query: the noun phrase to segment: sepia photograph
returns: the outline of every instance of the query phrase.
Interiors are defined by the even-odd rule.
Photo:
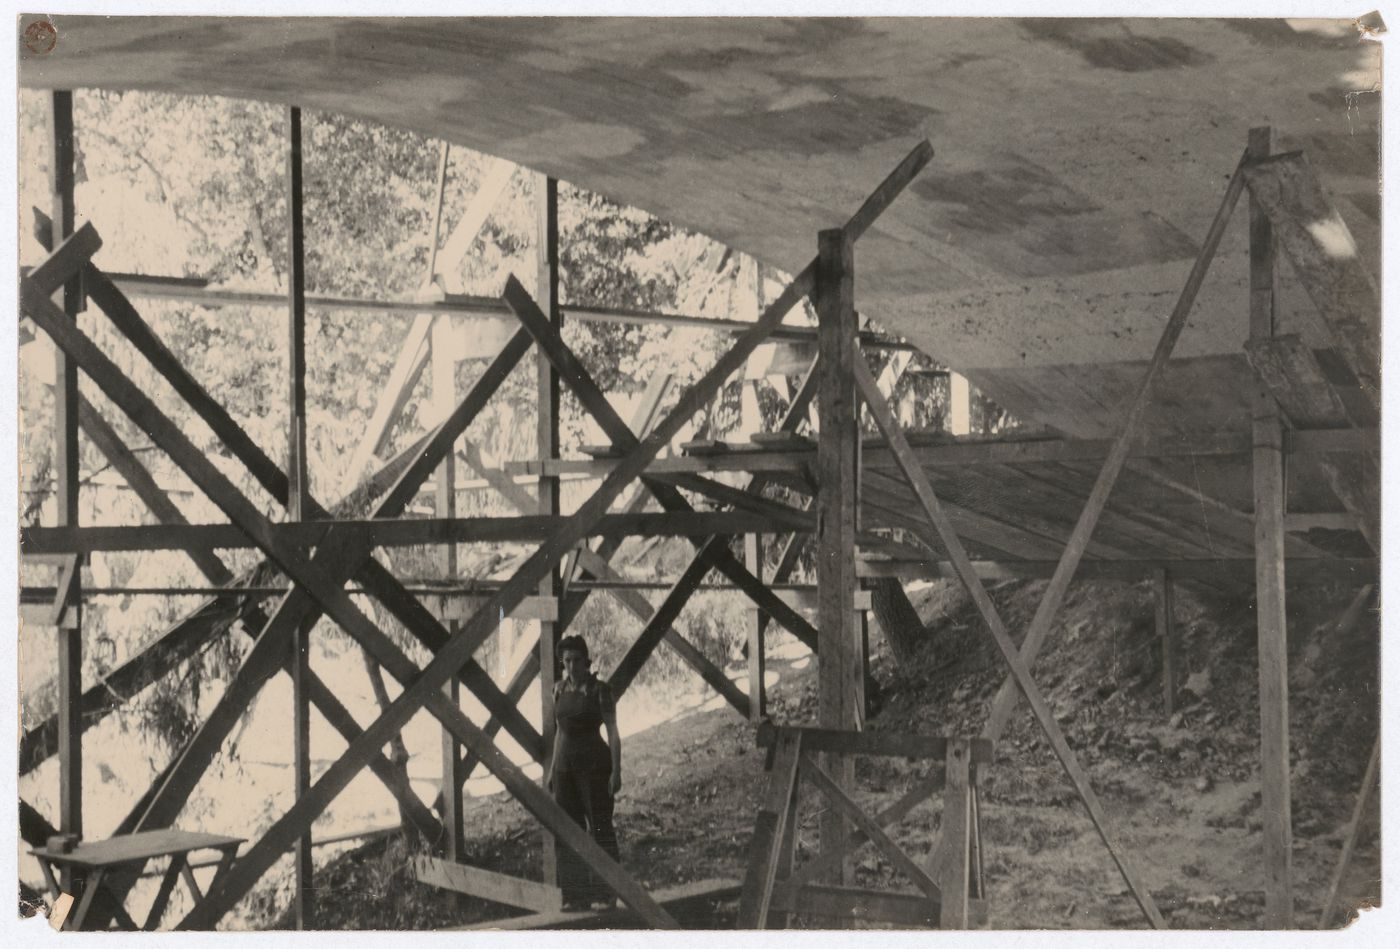
[[[686,15],[238,16],[232,12],[102,15],[15,11],[13,472],[13,671],[17,933],[239,931],[295,945],[307,932],[685,930],[867,930],[1312,931],[1379,946],[1382,896],[1382,15],[1362,9],[1328,17],[829,15]]]

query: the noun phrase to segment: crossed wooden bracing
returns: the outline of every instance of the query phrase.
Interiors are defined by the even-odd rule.
[[[257,630],[254,646],[208,719],[121,825],[119,834],[159,828],[171,824],[234,723],[264,683],[284,667],[295,635],[324,613],[349,633],[405,688],[371,726],[361,730],[326,686],[310,675],[310,699],[344,735],[349,747],[181,921],[180,928],[210,928],[242,897],[362,768],[372,766],[432,840],[440,836],[434,820],[379,751],[419,708],[426,708],[556,837],[579,854],[649,926],[674,925],[667,913],[495,747],[487,729],[472,723],[440,689],[450,680],[460,680],[536,759],[544,757],[543,740],[512,702],[471,659],[502,616],[515,610],[584,539],[598,531],[612,503],[812,287],[813,267],[808,266],[737,342],[641,440],[616,413],[523,286],[511,277],[502,296],[523,324],[448,417],[371,480],[371,488],[386,487],[367,523],[342,523],[306,493],[302,476],[288,477],[185,370],[111,281],[90,260],[102,243],[90,223],[63,242],[20,283],[24,313],[217,505],[248,544],[260,550],[293,584],[269,615],[244,600],[234,607],[246,628]],[[372,556],[381,523],[396,519],[534,342],[611,439],[623,460],[573,516],[553,518],[543,544],[460,627],[451,632]],[[301,515],[288,525],[274,525],[94,343],[50,297],[73,280],[209,426],[269,494]],[[116,673],[132,688],[151,681],[197,647],[201,632],[229,614],[226,601],[216,596],[163,637],[138,663]],[[812,625],[749,573],[718,534],[700,545],[695,560],[745,588],[768,613],[815,646]],[[354,604],[344,586],[353,578],[436,655],[421,670]],[[654,612],[639,596],[631,600],[650,622],[613,678],[622,691],[661,639],[680,645],[666,605]],[[913,152],[846,225],[854,240],[929,159],[927,143]],[[142,478],[99,421],[88,426],[117,455],[176,535],[184,526],[147,477]],[[210,583],[237,582],[209,552],[215,539],[184,534],[176,546],[192,550]],[[647,488],[668,513],[695,516],[690,503],[671,485],[649,482]],[[43,727],[26,737],[29,763],[44,759],[47,747]],[[582,569],[611,576],[605,559],[595,552],[580,557]],[[716,683],[724,682],[732,700],[743,698],[717,670],[708,670]],[[107,881],[120,897],[133,881]],[[723,524],[696,522],[712,531]],[[93,694],[93,706],[109,701]],[[704,661],[692,646],[690,659]]]
[[[552,644],[594,589],[608,589],[644,626],[609,678],[620,696],[663,642],[746,718],[762,716],[762,633],[771,618],[815,651],[834,641],[774,588],[790,574],[809,535],[829,546],[837,522],[849,557],[838,583],[820,583],[820,617],[850,612],[858,576],[952,576],[964,583],[1009,671],[983,737],[997,738],[1023,695],[1147,920],[1163,924],[1150,893],[1112,834],[1100,803],[1029,672],[1073,578],[1164,576],[1217,587],[1257,585],[1280,596],[1284,561],[1304,564],[1308,578],[1368,578],[1375,570],[1377,373],[1352,313],[1374,303],[1374,288],[1356,264],[1320,253],[1305,225],[1327,204],[1301,157],[1252,154],[1241,161],[1115,440],[1087,441],[1044,436],[954,443],[903,432],[855,342],[851,280],[854,243],[932,155],[926,142],[909,155],[842,229],[822,233],[821,252],[663,418],[658,388],[631,425],[622,419],[560,336],[558,302],[538,300],[511,276],[500,300],[521,326],[437,426],[365,477],[345,501],[327,508],[309,495],[297,452],[286,472],[255,443],[149,328],[119,285],[91,262],[101,242],[91,224],[70,235],[20,281],[23,312],[53,339],[67,365],[88,375],[227,516],[227,524],[190,525],[106,420],[72,388],[59,429],[85,432],[161,523],[137,528],[78,526],[75,518],[25,532],[21,549],[59,569],[54,588],[29,593],[42,620],[74,634],[80,626],[79,557],[94,550],[186,550],[215,592],[142,652],[83,693],[74,678],[59,712],[22,736],[21,774],[56,753],[67,767],[83,730],[237,623],[255,643],[213,711],[117,829],[120,835],[169,827],[249,703],[275,674],[289,670],[303,695],[345,738],[348,748],[242,856],[179,924],[185,930],[213,927],[284,853],[306,840],[312,822],[362,769],[369,767],[401,803],[406,818],[457,867],[459,785],[479,764],[492,771],[548,832],[579,854],[646,926],[674,926],[668,910],[601,850],[494,743],[501,728],[538,761],[548,744],[517,706],[532,682],[553,665]],[[1282,413],[1264,433],[1153,437],[1138,431],[1154,385],[1182,330],[1230,215],[1248,185],[1254,221],[1274,222],[1282,246],[1341,342],[1317,353],[1289,338],[1257,333],[1248,348],[1264,405]],[[806,295],[820,314],[851,318],[845,331],[819,333],[822,356],[802,381],[777,429],[746,444],[693,443],[678,457],[657,456]],[[541,392],[557,415],[558,380],[566,384],[610,441],[583,461],[562,460],[543,434],[541,458],[492,470],[461,436],[531,348],[540,356]],[[76,325],[74,306],[50,299],[61,286],[96,305],[289,515],[282,523],[267,518]],[[432,607],[373,556],[379,546],[504,540],[539,544],[507,580],[484,586],[468,611],[452,614]],[[404,688],[375,722],[363,728],[302,660],[306,631],[323,615],[338,623]],[[761,611],[750,637],[751,687],[747,695],[673,627],[680,612],[713,571]],[[451,769],[437,818],[381,749],[422,708],[438,718],[449,737]],[[435,519],[400,518],[432,473],[460,459],[521,512],[507,518],[457,518],[441,494]],[[623,536],[689,536],[697,552],[655,606],[609,564]],[[1280,487],[1260,493],[1261,449],[1326,479],[1341,510],[1285,514]],[[503,689],[473,659],[508,614],[546,619],[543,634]],[[1019,646],[1011,639],[982,582],[1008,576],[1049,577],[1043,599]],[[420,669],[353,602],[349,584],[379,601],[435,658]],[[788,535],[776,570],[763,577],[760,558],[735,555],[734,535]],[[433,865],[427,871],[520,893],[521,908],[548,909],[554,893]],[[558,481],[573,474],[602,480],[571,516],[558,513]],[[235,577],[214,548],[256,547],[267,559],[258,571]],[[967,849],[944,842],[912,880],[941,880]],[[820,446],[800,432],[814,404],[850,428],[844,440],[824,422]],[[778,760],[842,795],[846,776],[802,765],[800,749]],[[471,692],[490,713],[484,725],[469,720],[455,700],[458,686]],[[1260,497],[1274,504],[1267,569],[1261,566]],[[250,590],[277,573],[291,584],[269,607]],[[1270,900],[1288,890],[1286,863],[1274,842]],[[389,423],[377,413],[362,461],[375,458]],[[422,365],[406,345],[395,390]],[[881,435],[861,440],[854,421],[867,411]],[[764,495],[775,484],[810,500],[788,504]],[[820,855],[817,863],[838,863],[856,836]],[[105,883],[120,898],[134,883],[135,872]],[[713,477],[726,471],[750,475],[742,488]],[[843,656],[823,656],[822,668],[850,672]],[[707,498],[727,511],[696,510],[688,495]],[[835,690],[859,694],[862,668]],[[540,496],[521,489],[516,476],[540,479]],[[39,220],[40,241],[54,245],[53,227]],[[613,506],[638,481],[641,487],[619,512]],[[878,842],[879,817],[859,832]]]

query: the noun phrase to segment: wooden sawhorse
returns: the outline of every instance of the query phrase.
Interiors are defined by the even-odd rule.
[[[975,767],[992,760],[992,743],[985,739],[949,739],[937,736],[774,726],[766,723],[759,730],[759,744],[770,748],[766,797],[756,820],[747,870],[742,889],[737,924],[740,929],[784,928],[790,913],[832,919],[880,921],[912,927],[969,928],[972,903],[985,901]],[[875,816],[865,812],[816,761],[816,753],[841,756],[870,755],[942,760],[945,765],[923,778],[899,800]],[[856,827],[843,850],[824,852],[801,866],[795,866],[799,781],[804,777],[820,791],[828,804],[840,812]],[[942,861],[945,870],[937,881],[887,835],[886,829],[943,786],[944,808],[939,847],[930,856],[929,865],[937,867],[937,853],[946,848],[965,854],[966,859]],[[838,868],[850,852],[868,841],[919,890],[915,893],[882,891],[821,884],[814,881]]]

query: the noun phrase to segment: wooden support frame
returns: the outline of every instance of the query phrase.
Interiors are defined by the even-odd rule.
[[[780,734],[769,771],[770,775],[764,803],[757,816],[750,844],[748,865],[741,894],[737,920],[737,929],[765,929],[772,900],[780,854],[789,821],[795,819],[795,797],[800,763],[802,732],[791,728]]]
[[[380,504],[379,518],[395,516],[411,499],[439,456],[480,410],[523,353],[529,342],[521,335],[508,342],[452,416],[434,432],[402,454],[407,464],[386,466],[397,478]],[[207,395],[173,358],[156,362],[175,387],[192,393],[194,408],[274,497],[285,501],[288,481],[276,465],[254,445],[215,401]],[[358,575],[362,584],[379,598],[416,637],[432,650],[447,639],[447,634],[426,610],[421,609],[386,569],[370,557]],[[473,661],[463,668],[464,682],[486,706],[504,715],[514,737],[526,747],[535,747],[539,741],[538,733],[506,702],[490,680]],[[148,358],[164,349],[134,311],[113,301],[122,315],[120,327]],[[101,274],[90,267],[89,282],[101,286]],[[386,660],[406,669],[400,653]],[[310,514],[323,517],[325,512],[313,502]],[[331,547],[325,534],[317,544]]]
[[[232,871],[222,887],[182,921],[181,928],[201,928],[219,919],[274,861],[284,839],[310,820],[362,767],[358,758],[403,725],[463,662],[490,630],[497,614],[525,595],[586,535],[590,527],[671,438],[767,336],[792,306],[812,289],[813,269],[809,264],[736,344],[685,393],[671,413],[623,459],[597,490],[515,574],[462,629],[351,748],[327,770],[308,795],[279,820]],[[483,759],[524,805],[589,863],[618,894],[651,925],[668,925],[674,922],[601,851],[537,786],[527,780],[460,711],[452,719],[465,743],[478,747]],[[925,142],[883,183],[851,220],[863,231],[932,155]]]
[[[924,515],[934,526],[958,574],[960,580],[972,599],[986,628],[1011,671],[1015,683],[1025,697],[1050,745],[1085,806],[1096,830],[1142,911],[1154,928],[1166,928],[1152,897],[1125,853],[1110,834],[1106,817],[1085,772],[1065,740],[1060,728],[1031,675],[1029,664],[1009,636],[989,596],[976,574],[958,537],[914,456],[863,360],[857,359],[852,367],[856,385],[895,455],[911,488],[915,491]],[[955,855],[948,859],[962,859]]]
[[[655,623],[653,635],[648,636],[646,629],[653,627],[654,610],[647,599],[635,590],[618,588],[610,590],[616,600],[644,624],[644,632],[637,642],[648,641],[653,648],[657,635],[743,715],[748,715],[747,699],[713,663],[669,625]],[[610,566],[606,558],[615,547],[612,542],[595,550],[580,546],[575,557],[578,566],[601,582],[623,582]],[[531,507],[531,500],[514,482],[499,478],[493,484],[518,509]],[[630,427],[645,430],[665,389],[658,387],[651,398],[644,400]],[[479,472],[486,471],[475,448],[466,445],[461,451],[473,468]],[[610,680],[616,697],[620,697],[626,686],[615,674]],[[560,632],[579,607],[574,606],[561,613]],[[564,599],[578,604],[590,591],[585,588]],[[687,518],[695,515],[624,515],[609,516],[636,517]],[[646,496],[644,491],[629,507],[636,507]],[[522,690],[517,675],[511,682]]]
[[[401,668],[408,660],[358,613],[346,596],[296,554],[279,547],[269,536],[269,525],[150,402],[79,332],[67,330],[53,319],[54,308],[26,282],[22,283],[29,312],[66,350],[79,356],[85,368],[118,404],[149,431],[185,471],[212,494],[231,516],[244,522],[263,548],[296,578],[310,579],[323,601],[330,600],[339,620],[351,624],[351,631],[362,637],[378,637],[377,645],[392,648],[392,654],[379,657],[389,666],[396,658]],[[138,826],[156,826],[171,819],[207,763],[188,757],[188,751],[148,807]],[[407,486],[421,479],[434,454],[445,450],[452,436],[451,425],[446,423],[437,434],[437,448],[430,447],[404,472],[384,503],[389,510],[406,503],[414,492]],[[263,636],[259,641],[268,671],[262,674],[263,679],[277,666],[281,636]],[[469,399],[454,417],[463,427],[489,392],[480,392],[478,400]],[[509,361],[517,360],[529,342],[520,333]],[[278,611],[286,620],[283,630],[299,620],[299,606],[287,612]],[[213,740],[205,742],[206,754],[212,754],[220,742]],[[305,596],[300,587],[291,594],[292,601]],[[276,469],[263,455],[258,457],[266,468]],[[242,678],[241,673],[229,690],[233,694]],[[277,471],[285,493],[286,479]],[[260,653],[256,646],[248,664]],[[400,676],[412,675],[400,668]]]
[[[545,321],[537,306],[513,279],[506,284],[505,298],[595,419],[613,441],[614,450],[620,450],[637,442],[629,427],[622,422],[584,368]],[[816,629],[745,569],[729,550],[727,536],[714,535],[701,545],[692,566],[698,569],[703,563],[722,572],[764,610],[815,651],[818,647]],[[748,714],[748,701],[718,671],[701,664],[699,654],[684,648],[685,644],[663,623],[650,624],[619,668],[625,670],[624,688],[661,636],[681,650],[682,655],[743,714]],[[673,517],[693,510],[672,485],[650,481],[647,486]],[[675,611],[667,621],[668,625],[704,576],[687,569],[688,589],[678,584],[664,608]],[[801,403],[796,399],[787,416],[795,426],[806,406],[810,389],[804,384]],[[726,497],[756,500],[749,494],[730,490]],[[763,501],[763,510],[771,513],[783,506]],[[790,528],[808,523],[805,516],[786,525]],[[711,492],[721,486],[707,485]]]
[[[708,397],[747,357],[779,319],[810,289],[810,267],[796,279],[744,337],[682,397],[677,407],[614,471],[603,484],[468,622],[354,746],[325,772],[307,797],[279,820],[230,874],[221,893],[211,893],[204,905],[185,918],[180,928],[199,928],[219,919],[274,861],[287,834],[314,818],[319,798],[322,807],[360,768],[359,755],[402,725],[469,654],[492,627],[496,614],[537,585],[552,566],[586,535],[590,526]],[[459,738],[479,751],[484,762],[503,780],[508,790],[593,867],[620,896],[654,926],[668,926],[672,921],[624,872],[534,784],[526,779],[460,711],[452,719]]]
[[[965,908],[972,890],[984,891],[973,847],[981,845],[976,816],[969,803],[976,783],[972,760],[991,760],[992,744],[984,739],[968,740],[907,734],[764,726],[759,730],[759,743],[772,749],[765,799],[756,819],[740,901],[738,928],[761,929],[784,923],[791,912],[847,923],[859,920],[928,927],[967,928],[968,914],[956,912],[960,901]],[[915,784],[898,802],[874,816],[866,813],[816,759],[815,755],[846,760],[862,755],[893,755],[938,761],[940,766]],[[943,787],[945,791],[943,838],[962,840],[961,875],[937,880],[896,844],[885,830]],[[824,847],[815,858],[798,867],[793,864],[791,831],[798,817],[799,781],[804,778],[815,786],[830,806],[852,822],[856,830],[835,849]],[[813,883],[864,843],[873,843],[882,856],[920,891],[916,895]]]
[[[973,839],[981,836],[974,832],[972,804],[975,772],[971,767],[971,753],[964,741],[949,741],[947,750],[944,816],[940,834],[942,849],[947,857],[936,870],[941,870],[938,883],[944,896],[941,908],[943,928],[964,929],[969,926],[969,866],[973,850]]]
[[[423,704],[434,704],[429,694],[463,664],[490,628],[492,610],[520,595],[519,589],[537,582],[540,565],[551,565],[583,536],[627,481],[635,477],[699,404],[753,350],[812,283],[809,267],[683,400],[677,410],[635,449],[583,508],[571,518],[467,625],[451,639],[384,715],[367,729],[278,824],[181,924],[184,928],[218,918],[266,867],[270,857],[364,765],[364,752],[376,746]],[[373,639],[374,631],[330,578],[323,568],[332,565],[308,558],[274,538],[270,525],[183,437],[180,433],[84,336],[57,323],[34,285],[21,285],[25,308],[68,356],[79,362],[117,404],[150,431],[159,444],[298,585],[293,594],[315,601],[350,631]],[[528,782],[520,785],[517,772],[458,710],[432,709],[448,719],[465,742],[476,745],[482,756],[526,806],[586,856],[624,898],[654,924],[666,924],[665,915],[614,866]],[[852,227],[863,230],[928,157],[925,143],[854,216]],[[218,410],[198,389],[186,389],[187,401]],[[244,461],[259,462],[260,452],[243,436]],[[285,476],[269,465],[258,480],[281,480],[285,497]],[[243,434],[234,426],[217,433],[227,442]],[[163,374],[179,378],[178,363],[161,367]],[[410,465],[404,477],[421,475],[422,464]]]
[[[747,698],[697,649],[687,641],[674,628],[657,625],[662,640],[684,661],[693,668],[741,714],[747,715]],[[576,550],[576,562],[581,569],[604,583],[625,582],[611,568],[606,558],[613,548],[613,543],[607,543],[595,551],[583,546]],[[648,600],[635,590],[618,588],[609,590],[622,606],[643,622],[644,632],[637,642],[649,639],[644,631],[653,621],[654,611]],[[516,702],[526,689],[525,677],[533,676],[541,667],[538,659],[533,663],[528,659],[514,675],[507,692]],[[495,485],[504,496],[519,508],[529,508],[532,500],[512,482],[500,479]],[[479,454],[469,445],[459,449],[475,471],[484,471]],[[577,610],[576,606],[563,612],[557,628],[560,633]],[[563,601],[579,603],[589,594],[590,589],[577,590]],[[633,423],[634,429],[652,413],[645,403]],[[625,688],[615,674],[610,680],[616,697],[620,697]],[[494,716],[487,724],[488,733],[494,734],[493,728],[499,727]],[[475,762],[468,757],[468,775]],[[678,515],[660,515],[671,519]]]

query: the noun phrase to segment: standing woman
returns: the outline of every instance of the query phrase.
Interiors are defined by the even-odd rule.
[[[554,687],[555,737],[546,784],[552,788],[556,801],[615,862],[620,860],[613,822],[614,799],[621,786],[621,744],[617,726],[614,700],[609,686],[590,671],[588,647],[580,636],[571,635],[561,638],[558,647],[564,674]],[[566,910],[613,903],[610,889],[597,879],[569,847],[558,846],[559,879]],[[607,742],[600,736],[600,728],[606,726]]]

